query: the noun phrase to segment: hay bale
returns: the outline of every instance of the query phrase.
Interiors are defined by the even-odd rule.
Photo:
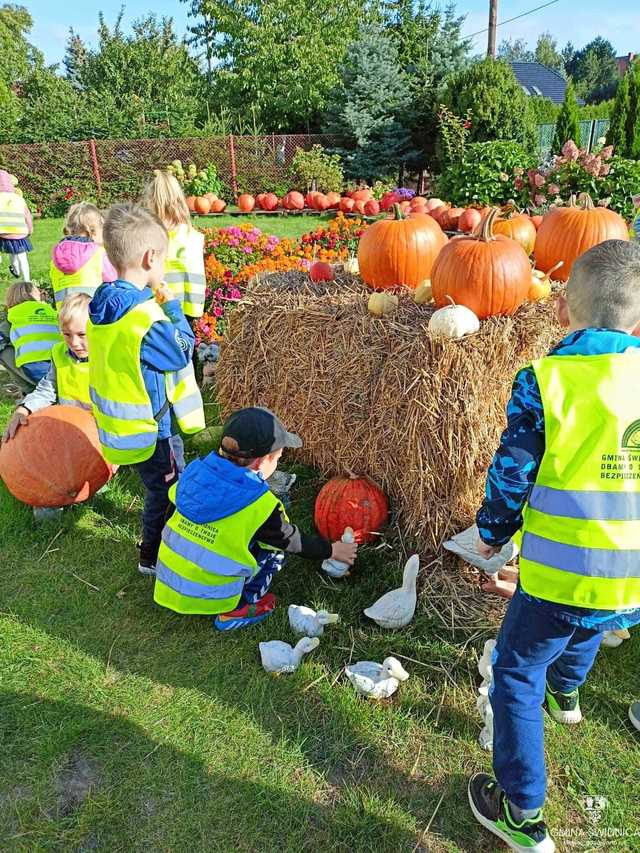
[[[342,273],[335,282],[312,286],[303,272],[270,275],[255,283],[232,316],[229,335],[223,345],[217,373],[218,398],[225,413],[249,405],[265,405],[274,411],[305,440],[300,456],[328,477],[348,471],[365,474],[380,484],[391,499],[397,525],[409,544],[424,553],[437,549],[445,537],[471,523],[483,495],[485,473],[505,424],[505,406],[516,370],[529,360],[543,355],[560,336],[551,302],[523,306],[513,318],[494,318],[482,323],[480,333],[458,342],[429,336],[426,326],[434,308],[416,305],[407,291],[401,292],[397,314],[385,319],[373,319],[366,310],[369,291],[358,279]]]

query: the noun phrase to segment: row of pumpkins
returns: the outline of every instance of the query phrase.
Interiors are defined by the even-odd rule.
[[[607,208],[596,207],[587,195],[579,203],[551,209],[541,220],[535,222],[524,214],[503,213],[497,208],[483,210],[455,210],[434,199],[426,203],[427,210],[404,210],[398,203],[393,204],[393,215],[372,224],[361,237],[358,250],[359,273],[365,283],[376,291],[390,290],[403,285],[415,290],[416,301],[434,300],[436,308],[463,306],[481,320],[496,315],[512,315],[525,301],[543,299],[551,293],[550,279],[561,281],[567,280],[576,259],[592,247],[608,239],[629,240],[628,228],[622,217]],[[443,229],[449,230],[450,217],[471,220],[476,223],[471,233],[448,238]],[[531,253],[535,261],[532,271]]]
[[[311,209],[321,212],[332,210],[340,210],[345,213],[356,213],[363,215],[375,216],[387,209],[382,203],[375,200],[370,190],[365,189],[342,195],[336,192],[323,193],[312,191],[304,195],[297,191],[290,191],[281,198],[274,193],[260,193],[255,196],[245,193],[238,196],[237,205],[241,212],[250,213],[255,209],[271,212],[280,209],[295,211]],[[187,203],[191,212],[203,215],[210,213],[221,213],[226,207],[226,203],[211,192],[201,196],[187,196]]]

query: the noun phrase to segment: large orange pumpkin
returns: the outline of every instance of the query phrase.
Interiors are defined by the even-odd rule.
[[[252,195],[248,194],[241,194],[238,198],[237,205],[241,212],[247,213],[251,212],[254,208],[256,203],[255,199]]]
[[[269,211],[273,211],[278,207],[279,201],[278,196],[274,193],[266,193],[262,201],[262,206],[264,210]]]
[[[102,455],[95,421],[91,413],[77,407],[56,405],[41,410],[29,416],[27,425],[20,428],[13,439],[5,443],[0,450],[0,476],[13,496],[22,502],[38,507],[59,507],[86,501],[108,481],[111,475],[111,468]]]
[[[533,253],[536,240],[536,228],[529,217],[523,214],[517,214],[509,215],[510,211],[507,211],[505,216],[498,219],[494,222],[493,230],[495,234],[501,234],[514,240],[520,244],[529,256]]]
[[[226,202],[221,199],[216,199],[211,205],[211,212],[215,213],[219,213],[223,212],[226,207]]]
[[[361,237],[358,250],[358,259],[361,277],[372,289],[381,290],[404,285],[414,289],[426,279],[430,279],[433,262],[448,239],[430,216],[420,215],[406,217],[396,203],[393,218],[380,220],[369,227]]]
[[[327,197],[331,209],[337,209],[340,203],[341,198],[340,194],[334,191],[327,192]]]
[[[195,212],[195,203],[196,197],[192,195],[186,197],[187,206],[191,212]]]
[[[194,207],[195,211],[200,214],[204,215],[209,213],[211,209],[211,203],[208,198],[202,196],[195,198]]]
[[[330,203],[326,195],[318,192],[314,195],[313,203],[314,209],[320,212],[322,212],[330,208]]]
[[[316,191],[309,191],[305,197],[305,205],[307,208],[314,209],[314,200],[317,193]]]
[[[317,497],[315,504],[314,518],[316,526],[321,535],[332,541],[340,540],[346,527],[352,527],[357,542],[369,542],[375,540],[375,535],[387,522],[389,509],[387,497],[370,479],[351,476],[333,478],[323,486]]]
[[[544,272],[549,272],[552,266],[562,260],[564,264],[551,274],[552,279],[565,281],[569,278],[573,264],[578,257],[596,245],[610,239],[629,240],[628,228],[622,217],[608,208],[594,206],[591,197],[585,194],[581,196],[579,205],[572,199],[569,206],[552,208],[545,216],[538,230],[535,249],[535,267]]]
[[[352,212],[355,206],[354,200],[349,197],[345,196],[340,199],[339,208],[342,212],[347,213]]]
[[[373,194],[371,190],[367,188],[359,189],[353,192],[350,196],[356,201],[361,201],[366,202],[373,198]]]
[[[511,315],[526,300],[531,281],[531,267],[527,254],[518,243],[502,235],[493,236],[493,224],[498,213],[497,207],[485,217],[471,236],[465,235],[452,239],[442,250],[436,259],[430,276],[433,296],[437,307],[441,308],[453,302],[467,307],[481,319],[496,315]]]
[[[292,191],[288,193],[288,197],[289,209],[294,210],[303,210],[305,203],[304,196],[300,192],[296,191]]]

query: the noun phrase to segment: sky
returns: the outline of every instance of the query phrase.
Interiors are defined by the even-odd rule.
[[[581,0],[578,7],[577,0],[559,0],[552,5],[498,28],[498,42],[504,38],[523,38],[533,46],[540,33],[548,29],[557,38],[560,48],[569,40],[577,47],[581,47],[598,35],[610,40],[619,56],[632,52],[640,53],[640,15],[637,11],[637,0],[620,0],[605,11],[601,0]],[[52,0],[11,0],[29,8],[35,23],[30,40],[44,52],[47,61],[53,63],[61,61],[68,32],[71,25],[89,44],[95,37],[99,9],[103,11],[108,21],[113,22],[123,2],[125,6],[125,22],[130,22],[152,10],[159,15],[167,15],[174,18],[178,32],[182,33],[186,30],[188,4],[175,0],[101,0],[97,3],[61,4]],[[465,35],[487,28],[488,0],[461,0],[455,4],[459,14],[466,14]],[[529,11],[542,4],[546,0],[499,0],[498,15],[503,21]],[[487,36],[483,33],[474,39],[474,50],[479,53],[485,49]],[[446,5],[446,0],[441,0],[440,5]]]

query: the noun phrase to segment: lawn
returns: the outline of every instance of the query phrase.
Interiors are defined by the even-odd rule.
[[[161,851],[165,853],[297,853],[308,850],[336,853],[430,853],[436,851],[493,851],[501,848],[472,819],[466,801],[466,779],[473,771],[490,767],[490,757],[476,744],[480,726],[475,709],[476,663],[487,634],[468,637],[448,628],[444,603],[421,598],[414,623],[400,632],[384,633],[362,616],[362,609],[400,580],[403,559],[397,541],[362,550],[352,577],[332,582],[313,564],[291,558],[274,585],[280,604],[270,621],[240,634],[216,635],[207,619],[182,617],[155,606],[151,581],[134,571],[141,499],[135,474],[121,469],[108,491],[83,507],[65,511],[62,523],[34,524],[30,510],[14,501],[0,484],[0,851]],[[626,719],[627,704],[640,695],[638,674],[639,640],[637,635],[617,650],[603,650],[583,695],[586,723],[573,730],[546,722],[550,791],[546,815],[562,851],[638,851],[640,741]],[[285,606],[301,602],[340,613],[342,622],[326,631],[320,645],[291,677],[271,678],[259,666],[258,641],[276,638],[292,641]],[[358,698],[340,672],[346,660],[381,660],[391,653],[401,657],[411,676],[391,701],[375,704]],[[311,529],[313,501],[320,483],[313,470],[299,467],[291,516],[306,529]],[[60,222],[39,222],[34,240],[34,276],[46,272],[48,248],[59,232]],[[609,804],[597,825],[586,807],[586,796],[604,796]],[[8,418],[12,405],[0,389],[0,424]],[[313,225],[292,219],[274,220],[275,225]],[[214,400],[206,401],[211,420],[216,412]],[[192,440],[191,454],[207,448]]]

